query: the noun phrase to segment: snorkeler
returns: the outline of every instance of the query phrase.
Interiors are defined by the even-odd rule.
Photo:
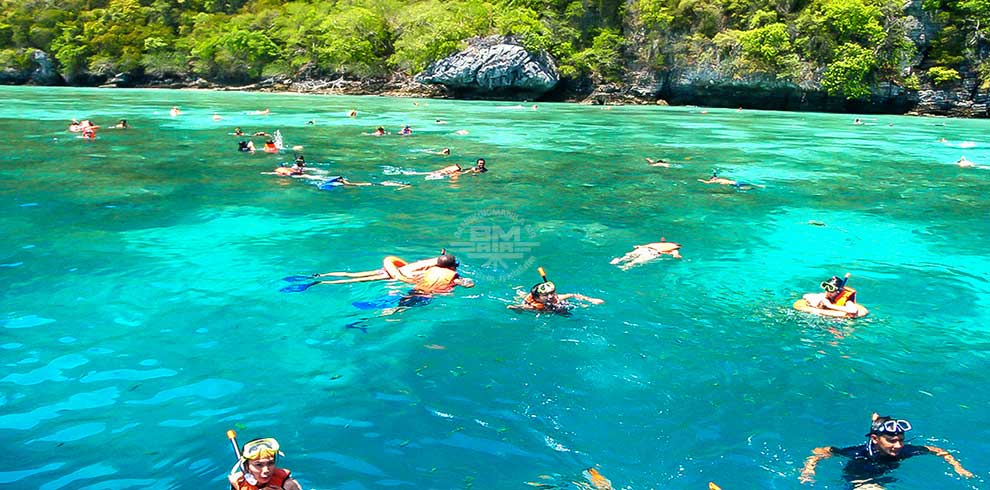
[[[748,190],[757,187],[763,188],[766,187],[762,185],[743,182],[718,177],[716,170],[713,170],[712,176],[707,179],[697,179],[699,182],[707,184],[717,184],[733,186],[741,190]]]
[[[635,245],[633,250],[620,257],[614,258],[609,263],[613,265],[618,265],[620,269],[625,270],[647,262],[666,254],[678,259],[683,258],[679,252],[681,245],[673,242],[666,242],[663,236],[659,242],[655,242],[642,245]]]
[[[848,316],[862,316],[866,314],[860,311],[861,307],[856,302],[856,290],[846,286],[851,273],[847,273],[843,278],[833,276],[827,280],[820,283],[821,288],[826,292],[820,293],[808,293],[803,295],[803,299],[813,308],[843,312]]]
[[[806,460],[800,476],[800,482],[805,483],[814,482],[815,470],[820,460],[839,455],[850,459],[843,469],[843,477],[856,488],[881,488],[877,483],[887,483],[893,479],[882,477],[888,472],[897,468],[901,461],[918,455],[931,454],[942,457],[958,475],[971,479],[974,475],[967,470],[946,450],[933,446],[921,446],[904,443],[905,433],[913,428],[907,420],[898,420],[872,413],[871,426],[865,444],[841,448],[831,446],[815,448]]]
[[[301,485],[291,477],[291,470],[277,467],[277,456],[284,455],[280,450],[279,443],[273,438],[264,438],[248,441],[238,452],[238,460],[227,477],[232,490],[256,490],[260,489],[283,490],[302,490]],[[229,431],[228,436],[236,448],[236,440],[232,437],[233,431]]]
[[[400,130],[399,134],[402,135],[411,135],[412,133],[411,127],[408,125],[406,125]]]
[[[509,309],[557,313],[566,313],[577,305],[567,302],[567,300],[572,299],[597,305],[602,304],[603,300],[575,293],[557,294],[555,284],[548,280],[542,267],[538,267],[538,271],[544,281],[533,286],[528,294],[518,292],[522,302],[518,304],[508,305]]]
[[[253,141],[247,140],[238,141],[238,151],[244,152],[255,153],[256,149]]]
[[[662,167],[668,168],[672,166],[670,164],[667,160],[661,159],[654,160],[647,157],[646,160],[648,162],[649,166]]]
[[[455,257],[444,250],[436,260],[436,264],[425,269],[419,277],[411,278],[401,274],[395,278],[413,285],[413,292],[427,295],[435,293],[444,293],[452,291],[455,286],[470,288],[474,286],[474,281],[460,276],[456,271],[460,264]]]

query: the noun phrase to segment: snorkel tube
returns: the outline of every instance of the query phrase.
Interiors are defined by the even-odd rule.
[[[544,270],[542,267],[538,267],[538,272],[545,283],[548,282],[549,282]]]
[[[847,272],[845,275],[839,288],[840,290],[845,287],[845,286],[849,279],[851,275],[851,273]]]
[[[236,441],[236,432],[233,430],[229,430],[225,433],[231,444],[236,458],[240,461],[241,457],[239,447]]]

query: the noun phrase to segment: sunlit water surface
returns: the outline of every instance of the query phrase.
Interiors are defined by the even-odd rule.
[[[815,446],[859,444],[873,410],[912,420],[911,442],[949,448],[978,478],[960,480],[939,457],[921,457],[902,465],[888,489],[985,489],[990,462],[989,324],[990,320],[990,169],[956,167],[959,156],[990,166],[989,121],[879,116],[853,126],[854,115],[550,104],[482,102],[146,90],[4,88],[0,124],[7,146],[0,165],[0,487],[31,489],[222,488],[233,459],[224,431],[235,427],[242,439],[275,435],[287,454],[281,461],[307,488],[360,490],[377,488],[514,489],[531,482],[568,488],[593,464],[620,489],[703,489],[712,480],[726,489],[797,488],[801,461]],[[381,314],[406,287],[378,282],[281,292],[285,276],[376,269],[387,254],[419,260],[445,247],[458,252],[462,274],[476,279],[477,286],[392,315]],[[358,181],[406,180],[408,189],[375,186],[319,190],[314,182],[263,175],[294,154],[237,153],[236,126],[250,132],[280,130],[288,146],[300,145],[313,168]],[[789,305],[830,275],[848,272],[871,316],[854,322],[826,320],[794,312]],[[540,265],[560,289],[606,300],[563,317],[511,312],[516,290],[538,283]],[[668,258],[622,272],[608,260],[661,237],[683,244],[681,260]],[[491,172],[454,181],[385,173],[394,167],[425,172],[457,162],[466,166],[485,156]],[[93,142],[65,130],[72,117],[108,126],[125,117],[131,130],[101,129]],[[822,462],[814,488],[844,488],[840,460]],[[716,167],[722,176],[766,186],[748,191],[698,183]],[[649,167],[644,158],[667,158],[672,168]],[[394,133],[382,138],[362,135],[380,125]],[[394,134],[407,123],[413,136]],[[432,152],[451,147],[449,158]]]

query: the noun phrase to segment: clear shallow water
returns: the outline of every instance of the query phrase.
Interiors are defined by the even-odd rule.
[[[853,127],[853,116],[649,107],[602,108],[541,103],[538,110],[507,103],[144,90],[3,88],[0,129],[12,145],[0,161],[0,365],[0,482],[6,488],[182,488],[191,482],[221,489],[232,460],[224,431],[236,427],[243,439],[275,435],[288,455],[283,461],[307,488],[524,488],[527,481],[566,485],[596,464],[617,488],[702,488],[711,479],[725,488],[796,488],[801,462],[814,446],[858,444],[873,410],[912,420],[914,441],[950,448],[978,478],[960,481],[938,457],[917,458],[901,466],[890,489],[985,488],[990,464],[988,401],[990,261],[987,255],[990,170],[957,168],[959,156],[990,166],[988,121],[880,116]],[[477,279],[478,286],[387,317],[353,306],[403,289],[383,283],[313,287],[302,293],[280,293],[286,275],[376,268],[385,254],[417,260],[443,247],[459,248],[463,274]],[[249,131],[281,129],[288,145],[302,145],[312,166],[359,181],[384,181],[386,165],[424,171],[485,156],[492,172],[454,182],[406,176],[412,188],[365,187],[321,191],[307,182],[261,175],[293,155],[239,154],[231,132],[237,125]],[[826,277],[848,271],[871,316],[851,324],[796,314],[789,304]],[[562,318],[506,311],[517,287],[537,283],[536,265],[543,266],[562,291],[601,297],[606,303]],[[662,236],[683,244],[684,260],[665,259],[623,272],[608,264],[609,259]],[[489,262],[471,229],[500,226],[519,257]],[[93,142],[64,131],[69,118],[90,118],[105,126],[127,117],[131,130],[101,130]],[[697,183],[715,167],[725,176],[767,186],[748,192]],[[814,488],[843,488],[840,460],[822,462]],[[413,126],[413,137],[361,136],[381,124],[394,133],[405,123]],[[669,159],[673,169],[647,167],[644,157]],[[450,158],[429,152],[451,147]],[[268,107],[268,117],[247,114]]]

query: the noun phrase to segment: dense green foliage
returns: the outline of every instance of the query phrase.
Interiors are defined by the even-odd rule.
[[[562,77],[573,79],[585,77],[597,82],[622,80],[630,69],[714,70],[735,77],[761,77],[795,84],[815,80],[829,93],[852,98],[867,95],[872,84],[887,80],[914,89],[921,81],[943,86],[970,75],[986,85],[990,79],[990,3],[986,0],[924,0],[924,8],[939,25],[932,40],[922,51],[906,36],[910,29],[903,2],[896,0],[237,0],[0,0],[0,64],[21,69],[29,65],[31,49],[50,52],[71,84],[104,79],[119,73],[180,78],[202,77],[223,82],[247,82],[275,74],[294,75],[302,70],[324,76],[383,77],[396,73],[415,74],[434,61],[462,49],[467,38],[494,34],[513,35],[529,49],[548,51],[556,60]]]

